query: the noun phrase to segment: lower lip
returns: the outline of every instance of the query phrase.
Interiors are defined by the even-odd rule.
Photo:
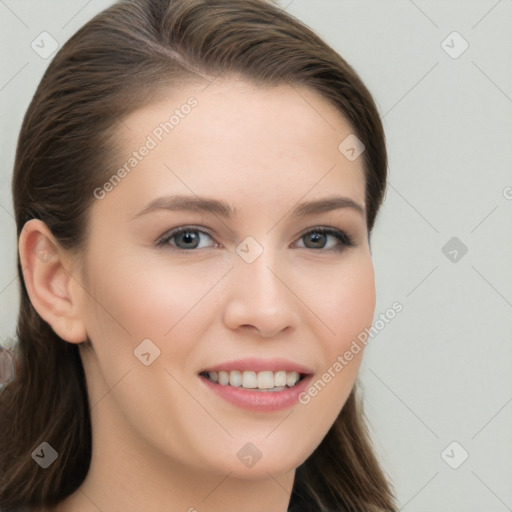
[[[290,407],[296,403],[300,394],[305,391],[312,376],[309,375],[305,377],[293,387],[280,391],[273,392],[267,391],[258,391],[227,385],[222,385],[214,382],[201,375],[200,378],[211,390],[227,401],[237,406],[248,410],[262,412],[271,412],[285,409]]]

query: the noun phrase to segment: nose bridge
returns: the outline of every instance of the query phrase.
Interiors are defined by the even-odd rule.
[[[226,321],[231,328],[237,328],[243,326],[252,326],[260,331],[260,335],[265,337],[273,335],[289,327],[296,327],[299,319],[297,304],[291,291],[285,284],[286,277],[280,275],[284,268],[281,256],[270,249],[264,249],[252,261],[244,258],[244,254],[236,256],[231,279],[229,298],[226,308]]]
[[[257,303],[261,301],[269,307],[275,306],[274,301],[280,303],[286,299],[286,288],[278,277],[279,268],[278,257],[271,249],[267,248],[253,261],[249,263],[241,258],[236,263],[235,272],[241,283],[245,282],[247,288],[243,291],[248,293],[248,297]]]

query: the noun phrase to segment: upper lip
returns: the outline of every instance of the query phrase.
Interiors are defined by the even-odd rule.
[[[281,370],[289,372],[295,371],[301,374],[310,374],[314,372],[306,366],[287,359],[277,358],[270,359],[254,358],[246,358],[244,359],[232,360],[217,364],[204,369],[200,372],[225,371],[237,370],[244,371],[271,371],[275,372]]]

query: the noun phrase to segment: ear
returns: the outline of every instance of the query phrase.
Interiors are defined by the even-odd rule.
[[[60,246],[45,223],[36,219],[32,219],[25,224],[20,235],[18,247],[25,285],[32,304],[38,313],[52,328],[59,337],[71,343],[79,343],[87,340],[87,334],[80,316],[80,308],[82,293],[82,288],[72,274],[74,264],[72,256]]]

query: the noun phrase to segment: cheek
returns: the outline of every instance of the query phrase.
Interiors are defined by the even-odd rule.
[[[308,423],[308,428],[316,435],[311,437],[308,449],[312,451],[334,423],[345,403],[355,383],[361,362],[365,345],[357,341],[357,336],[372,324],[376,302],[373,265],[370,258],[356,260],[339,268],[338,272],[332,272],[323,290],[318,289],[313,302],[316,308],[315,312],[329,328],[323,329],[324,334],[319,339],[319,348],[322,352],[323,367],[314,377],[299,399],[297,418]]]
[[[322,353],[322,367],[299,402],[304,408],[304,413],[315,425],[320,430],[326,431],[336,418],[344,404],[356,380],[364,351],[365,345],[358,340],[358,336],[372,325],[376,301],[374,271],[371,256],[354,258],[344,264],[340,264],[337,270],[331,269],[323,287],[315,287],[316,292],[310,296],[315,308],[314,312],[322,321],[324,327],[318,329],[317,333],[323,332],[322,336],[317,336],[319,343],[319,349]]]
[[[172,334],[173,329],[185,321],[203,302],[208,300],[208,295],[230,270],[231,262],[226,260],[220,261],[215,265],[205,262],[190,263],[185,260],[179,263],[166,259],[165,254],[160,254],[148,262],[146,258],[129,257],[112,253],[108,261],[98,258],[92,258],[87,272],[88,276],[94,276],[94,281],[89,284],[88,330],[91,339],[108,339],[110,346],[128,345],[132,350],[144,339],[149,338],[162,348]]]
[[[342,337],[344,342],[350,341],[355,338],[359,333],[372,324],[373,316],[375,311],[376,299],[374,270],[371,259],[367,258],[356,262],[343,273],[343,279],[336,306],[332,312],[334,316],[335,328],[335,332],[343,333]]]
[[[321,320],[324,327],[321,339],[323,343],[324,352],[329,357],[326,363],[331,364],[333,359],[341,352],[345,351],[360,332],[372,324],[376,301],[374,271],[371,257],[354,253],[353,257],[347,259],[315,276],[315,285],[312,285],[312,279],[304,277],[302,283],[303,293],[316,316]]]
[[[208,261],[191,263],[185,262],[178,264],[163,259],[152,265],[147,265],[143,272],[132,276],[130,284],[131,290],[126,293],[133,296],[138,308],[125,307],[122,314],[127,316],[133,328],[139,335],[161,339],[172,335],[172,331],[182,323],[186,323],[188,328],[201,327],[197,322],[190,325],[189,318],[193,317],[196,310],[200,310],[205,320],[205,324],[209,322],[208,315],[212,316],[215,312],[211,303],[211,294],[231,268],[231,263],[227,258],[214,264]],[[209,308],[203,307],[208,303]]]

